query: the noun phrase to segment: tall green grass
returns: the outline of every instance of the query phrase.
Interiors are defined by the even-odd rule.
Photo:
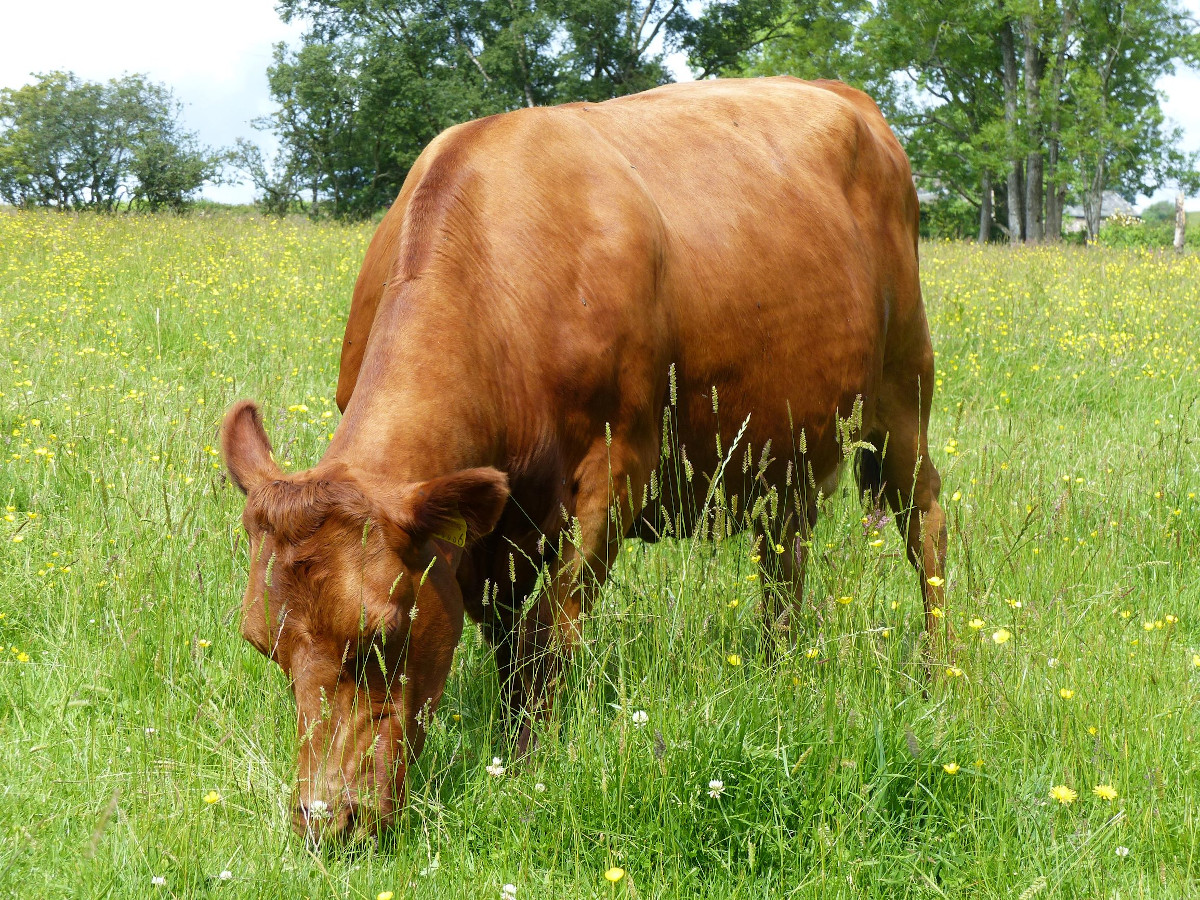
[[[921,690],[918,587],[895,529],[867,522],[851,478],[823,506],[796,649],[771,666],[759,657],[758,586],[750,541],[629,543],[585,626],[585,640],[539,752],[520,766],[507,761],[494,667],[476,631],[468,629],[420,766],[410,776],[410,807],[390,846],[353,853],[310,853],[289,830],[296,725],[283,675],[239,638],[236,616],[246,568],[240,494],[224,481],[213,445],[224,406],[242,395],[261,400],[279,459],[295,470],[317,461],[337,418],[333,392],[345,308],[370,229],[232,217],[94,218],[0,214],[0,346],[6,347],[0,411],[0,892],[7,896],[346,897],[499,897],[503,883],[530,897],[1175,897],[1200,895],[1200,761],[1196,741],[1200,656],[1198,397],[1200,257],[1145,252],[924,245],[922,272],[940,370],[932,432],[951,529],[946,611],[959,639],[952,666]],[[1058,784],[1079,794],[1069,805],[1050,797]],[[508,770],[497,778],[484,768],[498,755]],[[613,885],[603,874],[616,865],[628,873]],[[1096,785],[1113,786],[1115,801],[1094,795]]]

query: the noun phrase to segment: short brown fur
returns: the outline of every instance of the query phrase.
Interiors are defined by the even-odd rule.
[[[676,484],[678,512],[687,512],[720,462],[713,435],[728,449],[744,422],[743,446],[774,449],[760,480],[784,497],[778,521],[760,536],[793,546],[768,586],[766,627],[804,598],[804,572],[819,490],[831,491],[844,457],[838,423],[861,403],[861,439],[874,445],[858,468],[863,489],[892,508],[916,570],[931,636],[944,600],[945,518],[926,438],[935,372],[919,280],[916,197],[904,152],[868,96],[835,82],[757,79],[673,85],[604,103],[522,110],[450,129],[424,150],[372,241],[356,285],[342,352],[336,402],[345,413],[321,462],[310,472],[284,476],[274,465],[256,408],[240,403],[228,415],[221,442],[232,477],[249,495],[245,519],[253,560],[243,610],[243,633],[294,679],[301,749],[296,826],[304,832],[347,834],[386,823],[403,801],[403,772],[423,745],[425,717],[436,708],[465,617],[478,621],[496,653],[507,720],[521,753],[550,706],[562,665],[580,639],[582,615],[628,529],[657,527],[638,506],[661,456],[662,418],[675,379],[674,434],[698,472],[691,486]],[[538,599],[523,611],[545,565],[551,574]],[[364,670],[360,648],[385,647]]]

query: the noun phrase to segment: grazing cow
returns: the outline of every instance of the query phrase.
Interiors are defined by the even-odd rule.
[[[296,828],[310,834],[370,833],[402,806],[405,769],[420,752],[468,615],[495,649],[507,717],[521,753],[549,703],[563,661],[580,639],[580,616],[629,528],[689,530],[703,487],[733,446],[764,451],[757,483],[775,491],[776,515],[754,520],[760,539],[797,548],[779,557],[772,584],[799,599],[819,492],[829,493],[847,453],[847,418],[859,425],[860,485],[893,510],[918,576],[930,635],[941,604],[946,531],[926,437],[935,365],[918,279],[918,207],[906,156],[870,98],[839,83],[775,78],[677,84],[610,101],[514,111],[450,128],[425,148],[375,235],[356,284],[343,346],[337,401],[344,414],[322,460],[310,471],[286,475],[275,465],[256,405],[242,401],[226,414],[221,443],[231,477],[247,495],[243,522],[250,539],[251,566],[242,615],[242,634],[289,673],[298,709],[299,750]],[[664,439],[664,412],[696,478],[651,485]],[[648,489],[675,497],[677,508],[647,521],[640,510]],[[780,590],[768,589],[767,621],[780,614]],[[543,588],[522,613],[545,565]]]

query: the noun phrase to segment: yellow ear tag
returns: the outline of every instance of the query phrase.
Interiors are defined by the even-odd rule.
[[[465,547],[467,532],[467,524],[464,518],[459,515],[453,518],[444,520],[439,531],[433,531],[433,537],[445,541],[461,548]]]

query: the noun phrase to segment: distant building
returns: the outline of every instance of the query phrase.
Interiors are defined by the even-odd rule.
[[[1112,191],[1105,191],[1102,196],[1101,213],[1100,219],[1102,223],[1117,214],[1127,217],[1139,218],[1135,207],[1118,194]],[[1068,233],[1075,233],[1087,231],[1087,224],[1083,205],[1069,205],[1064,208],[1063,223],[1064,231]]]

